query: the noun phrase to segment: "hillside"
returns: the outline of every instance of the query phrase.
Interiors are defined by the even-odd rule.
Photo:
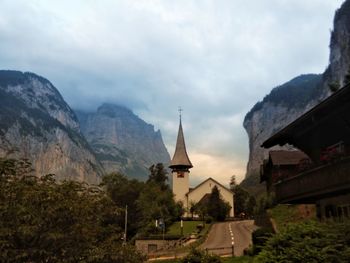
[[[148,175],[148,168],[153,164],[160,163],[169,164],[170,157],[164,145],[160,131],[154,131],[153,125],[148,124],[138,117],[130,110],[124,107],[112,104],[105,103],[98,108],[96,112],[87,112],[76,110],[82,131],[95,153],[107,173],[115,171],[119,171],[131,177],[145,180]]]
[[[99,183],[103,170],[99,163],[96,159],[88,144],[80,132],[78,123],[75,114],[64,100],[56,88],[46,79],[33,73],[1,70],[0,73],[0,157],[13,158],[24,158],[29,159],[33,166],[34,172],[38,176],[50,173],[55,174],[58,179],[70,179],[92,183]]]

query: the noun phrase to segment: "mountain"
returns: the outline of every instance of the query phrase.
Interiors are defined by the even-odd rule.
[[[273,89],[264,99],[256,104],[246,115],[243,124],[249,138],[249,160],[247,166],[247,174],[241,185],[257,193],[263,191],[263,186],[259,185],[259,168],[271,149],[264,149],[260,147],[263,142],[272,135],[290,123],[331,94],[331,88],[335,89],[344,85],[345,80],[350,72],[350,0],[346,0],[342,5],[341,8],[337,10],[334,19],[334,29],[331,35],[329,65],[326,70],[322,75],[311,74],[301,75],[282,85]],[[275,147],[272,149],[287,149],[292,146],[286,146],[284,147]]]
[[[161,162],[165,164],[170,164],[170,157],[164,145],[161,134],[159,130],[155,132],[153,125],[148,124],[138,117],[130,110],[124,107],[106,103],[98,108],[96,112],[86,112],[78,110],[75,111],[80,123],[82,131],[98,159],[102,164],[106,172],[120,171],[131,177],[145,180],[148,175],[148,168],[153,164]]]
[[[56,175],[58,179],[72,179],[80,181],[85,181],[89,183],[98,183],[102,174],[103,169],[96,159],[94,154],[79,130],[79,124],[74,113],[62,97],[58,91],[48,80],[33,73],[4,70],[0,70],[0,157],[15,158],[24,158],[29,159],[33,166],[35,174],[39,176],[45,174],[52,173]]]

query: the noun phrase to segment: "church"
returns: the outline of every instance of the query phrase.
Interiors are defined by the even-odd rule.
[[[189,211],[192,204],[201,202],[210,195],[213,187],[216,186],[220,192],[221,197],[224,201],[230,203],[231,209],[229,213],[229,217],[234,217],[234,193],[229,189],[218,182],[212,178],[208,178],[194,188],[190,188],[189,182],[189,178],[190,170],[193,166],[188,156],[186,149],[184,136],[182,126],[181,117],[180,113],[180,121],[176,145],[175,152],[170,165],[172,180],[172,189],[174,196],[176,202],[180,201],[184,204],[185,211]],[[186,212],[184,216],[188,216],[188,212]]]

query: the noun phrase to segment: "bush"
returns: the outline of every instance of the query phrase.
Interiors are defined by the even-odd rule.
[[[326,224],[313,221],[295,224],[290,224],[280,232],[273,236],[268,240],[260,253],[254,260],[254,262],[264,263],[285,262],[349,262],[350,254],[350,222],[340,223],[330,223]]]
[[[265,244],[269,238],[273,235],[273,230],[270,228],[264,227],[256,230],[252,233],[252,241],[253,245],[252,250],[251,252],[254,254],[258,254],[261,250],[261,249]]]
[[[220,257],[219,257],[215,255],[211,255],[200,250],[196,249],[193,247],[192,246],[190,253],[185,257],[181,260],[181,263],[219,263],[223,262],[221,261]]]
[[[208,224],[211,224],[214,220],[212,217],[208,216],[205,221],[207,225]]]

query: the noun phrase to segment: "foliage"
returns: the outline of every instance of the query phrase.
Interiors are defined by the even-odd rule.
[[[143,227],[142,231],[144,234],[151,233],[155,233],[158,231],[155,227],[155,220],[162,218],[164,221],[166,227],[171,225],[172,222],[181,217],[183,211],[180,208],[180,204],[175,203],[172,191],[168,188],[164,189],[159,185],[156,182],[148,181],[145,186],[141,192],[139,198],[136,202],[137,207],[141,212],[141,219],[140,223]]]
[[[285,205],[281,204],[267,210],[268,215],[273,219],[276,224],[277,229],[280,230],[285,227],[289,223],[303,222],[304,221],[310,219],[316,219],[315,207],[310,205]],[[306,214],[305,211],[309,211]],[[300,209],[303,208],[304,206],[304,209]],[[300,211],[303,210],[303,212]]]
[[[118,207],[124,208],[128,205],[128,217],[132,219],[128,221],[128,228],[127,236],[134,236],[142,225],[139,224],[142,220],[141,216],[142,216],[141,210],[136,201],[137,201],[139,197],[145,186],[145,184],[134,179],[129,179],[123,175],[119,173],[111,173],[111,174],[104,176],[102,182],[102,186],[104,186],[107,192],[110,197]],[[125,217],[121,217],[118,225],[123,226],[125,222]]]
[[[191,200],[189,204],[190,208],[189,207],[189,212],[191,213],[191,217],[193,220],[194,214],[194,213],[198,212],[197,209],[197,202],[196,202],[192,200]]]
[[[0,159],[1,174],[0,181],[0,262],[142,262],[143,257],[132,248],[128,246],[123,247],[121,242],[122,230],[118,224],[118,219],[122,212],[105,193],[96,187],[89,187],[85,184],[71,181],[56,182],[52,174],[39,178],[32,176],[28,167],[29,163],[25,161],[8,160]],[[26,168],[24,170],[18,169],[18,167]]]
[[[150,175],[146,184],[133,179],[129,179],[123,175],[118,173],[113,173],[105,176],[102,183],[108,194],[117,206],[124,208],[128,205],[128,218],[132,219],[128,221],[128,236],[132,237],[139,233],[140,235],[155,234],[161,231],[155,227],[155,220],[163,219],[166,227],[170,226],[172,222],[180,218],[183,213],[182,203],[175,203],[172,192],[166,183],[167,177],[163,164],[159,163],[156,165],[152,165],[150,168]],[[120,218],[119,226],[124,226],[124,218]]]
[[[340,89],[340,85],[338,81],[334,81],[336,82],[329,83],[328,86],[331,92],[335,92]]]
[[[266,193],[266,188],[265,183],[260,183],[260,172],[253,170],[254,171],[250,171],[249,173],[239,185],[240,186],[244,188],[250,195],[252,195],[257,198],[259,196],[262,194]]]
[[[153,182],[159,185],[163,188],[166,188],[166,183],[168,179],[167,175],[167,171],[165,169],[163,164],[161,163],[157,163],[159,164],[153,165],[149,168],[150,173],[149,177],[148,182]]]
[[[220,258],[221,257],[219,257],[215,255],[211,255],[200,250],[196,249],[193,246],[189,254],[183,258],[180,262],[183,263],[218,263],[222,262]]]
[[[220,193],[216,185],[212,189],[207,206],[207,212],[210,217],[217,221],[224,221],[226,217],[229,213],[231,206],[221,198]]]
[[[250,216],[254,216],[257,205],[255,197],[249,194],[249,192],[245,190],[242,186],[238,185],[236,185],[233,190],[235,194],[234,203],[235,215],[237,216],[241,215]]]
[[[247,207],[247,205],[246,205],[250,195],[249,194],[245,189],[238,185],[234,188],[234,203],[235,215],[239,215],[242,213],[246,213]]]
[[[236,176],[234,175],[232,175],[230,179],[230,184],[229,182],[230,188],[230,190],[233,191],[234,191],[234,190],[237,185],[236,180]]]
[[[260,252],[262,247],[264,246],[267,241],[274,233],[272,229],[271,228],[263,227],[253,231],[252,236],[253,249],[252,250],[253,254],[256,254]]]
[[[269,239],[259,254],[253,261],[261,263],[268,262],[270,263],[277,262],[347,262],[350,257],[350,222],[340,223],[322,223],[314,221],[303,222],[305,223],[291,224],[287,226],[274,236]]]

